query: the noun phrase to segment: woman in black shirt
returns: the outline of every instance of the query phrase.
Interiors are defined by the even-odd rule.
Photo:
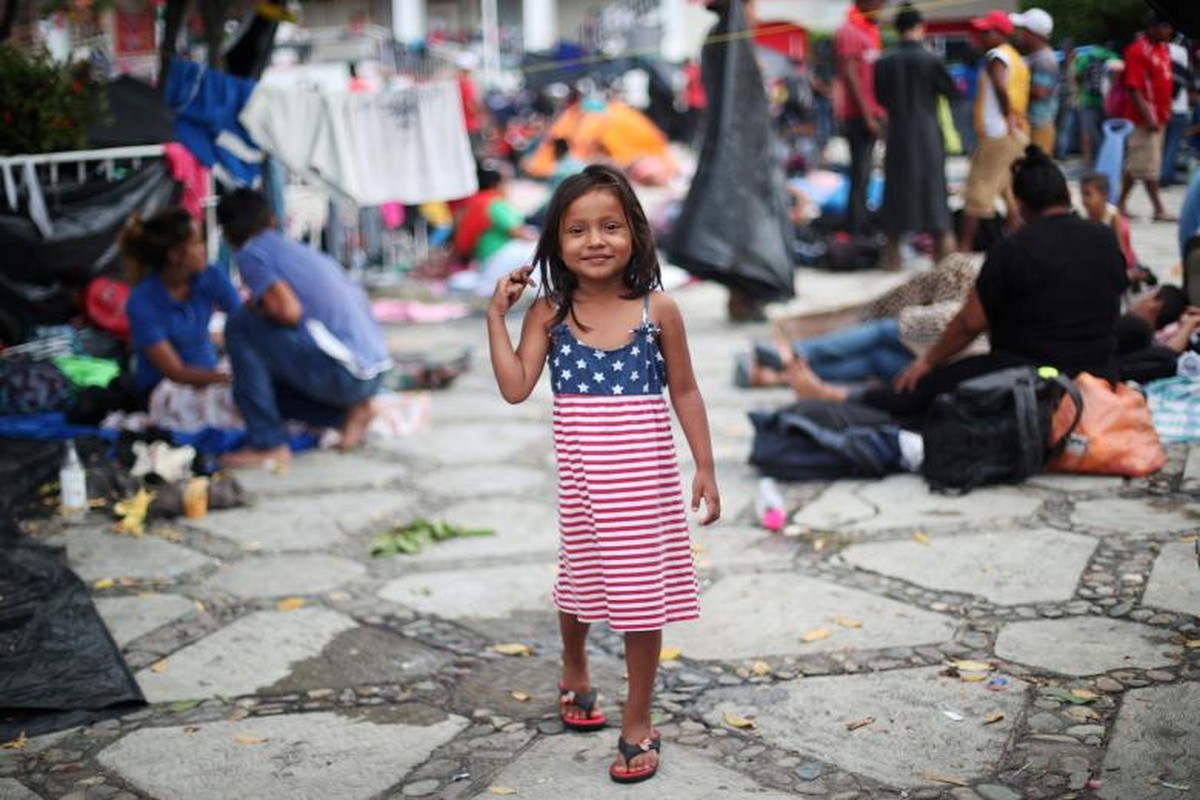
[[[903,420],[919,419],[937,395],[951,390],[964,380],[1009,367],[1027,365],[1052,366],[1071,376],[1083,371],[1111,380],[1117,379],[1115,330],[1122,295],[1127,287],[1126,269],[1117,241],[1109,228],[1073,214],[1067,182],[1058,167],[1037,147],[1028,146],[1025,156],[1013,165],[1013,188],[1025,226],[990,249],[974,288],[935,345],[917,359],[888,387],[871,388],[859,393],[822,383],[802,362],[793,368],[790,379],[799,396],[836,400],[850,399],[884,410]],[[989,334],[991,353],[947,363],[982,333]]]

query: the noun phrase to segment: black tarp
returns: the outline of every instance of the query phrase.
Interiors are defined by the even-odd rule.
[[[172,112],[164,103],[161,90],[131,76],[120,76],[104,85],[108,108],[104,119],[88,128],[88,142],[90,147],[98,149],[133,145],[166,143],[173,139]]]
[[[23,535],[9,516],[0,517],[0,742],[12,739],[22,733],[31,736],[91,722],[146,702],[96,609],[84,584],[68,567],[63,550],[42,545]]]
[[[155,159],[118,181],[107,181],[102,175],[80,185],[43,186],[53,232],[45,238],[21,206],[15,213],[7,209],[0,216],[0,318],[0,340],[19,342],[28,326],[65,323],[78,312],[74,296],[93,276],[118,272],[117,234],[134,210],[145,216],[171,204],[178,195],[178,186],[171,178],[164,163]],[[69,167],[62,168],[64,177],[74,171]]]
[[[672,261],[696,276],[716,281],[757,301],[783,300],[795,296],[788,202],[781,165],[777,161],[766,95],[750,38],[737,35],[747,29],[740,0],[722,1],[708,4],[720,16],[703,47],[701,58],[702,80],[709,101],[697,169],[688,194],[665,246]]]

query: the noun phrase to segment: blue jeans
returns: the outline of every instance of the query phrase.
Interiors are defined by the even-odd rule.
[[[343,366],[321,350],[303,325],[293,328],[276,324],[245,306],[229,315],[224,331],[233,375],[232,392],[234,402],[245,420],[249,447],[261,450],[277,447],[287,442],[284,420],[297,420],[319,426],[332,427],[340,424],[348,408],[371,397],[377,392],[383,376],[365,380],[357,379]]]
[[[900,342],[898,322],[894,319],[884,319],[864,323],[812,339],[792,342],[793,353],[804,358],[815,373],[823,380],[835,382],[856,382],[876,378],[890,380],[906,368],[914,359],[913,353]]]
[[[1090,153],[1093,162],[1085,166],[1089,169],[1093,167],[1104,138],[1102,124],[1105,118],[1102,110],[1098,108],[1086,107],[1078,107],[1078,116],[1079,134],[1081,139],[1086,138],[1089,143]]]
[[[1189,122],[1189,114],[1181,112],[1172,114],[1165,130],[1162,165],[1160,179],[1160,186],[1169,186],[1176,183],[1176,163],[1179,149],[1182,142],[1182,135]]]

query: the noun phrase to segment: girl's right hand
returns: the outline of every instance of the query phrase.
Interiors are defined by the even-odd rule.
[[[526,286],[536,287],[536,282],[532,279],[533,266],[525,265],[504,276],[498,281],[489,304],[489,311],[503,316],[517,303]]]

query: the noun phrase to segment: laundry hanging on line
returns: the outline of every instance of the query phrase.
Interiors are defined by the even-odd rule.
[[[409,204],[466,197],[477,192],[476,167],[464,121],[460,96],[455,81],[434,81],[413,87],[368,93],[329,93],[261,85],[256,89],[240,115],[240,121],[259,145],[295,173],[318,180],[333,192],[360,206],[374,206],[389,202]]]
[[[172,59],[165,86],[165,100],[175,114],[174,135],[203,165],[212,169],[214,177],[227,187],[256,186],[260,180],[263,155],[254,140],[237,118],[256,88],[256,81],[235,77],[176,57]]]

